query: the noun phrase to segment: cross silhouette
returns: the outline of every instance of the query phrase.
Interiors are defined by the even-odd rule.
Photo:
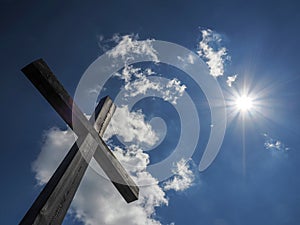
[[[116,158],[102,139],[105,130],[116,108],[113,102],[108,96],[101,99],[97,106],[93,115],[89,121],[74,102],[72,98],[63,87],[42,58],[31,63],[21,70],[26,76],[40,92],[75,133],[79,137],[63,160],[21,221],[20,225],[38,224],[57,225],[62,223],[65,216],[90,161],[93,156],[103,170],[125,200],[129,203],[138,199],[139,188]],[[73,128],[76,122],[76,129]]]

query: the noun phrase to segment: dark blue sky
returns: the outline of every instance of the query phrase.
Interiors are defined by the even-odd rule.
[[[1,224],[14,224],[18,223],[39,191],[31,167],[41,149],[43,132],[54,126],[65,127],[64,122],[23,75],[19,69],[38,58],[44,58],[69,92],[73,95],[80,77],[89,65],[102,53],[98,45],[99,34],[109,38],[114,34],[138,34],[141,39],[153,38],[176,43],[195,51],[201,38],[199,27],[212,29],[220,33],[231,57],[231,63],[226,66],[225,75],[239,74],[237,85],[243,85],[244,81],[252,82],[253,87],[266,90],[265,101],[268,113],[268,118],[248,119],[245,124],[246,131],[247,173],[243,177],[242,168],[242,150],[241,124],[235,120],[229,124],[221,151],[217,159],[209,169],[198,175],[198,183],[183,193],[170,192],[169,206],[158,209],[157,216],[163,225],[173,222],[177,224],[249,225],[248,224],[296,225],[300,223],[300,181],[298,176],[300,155],[299,151],[300,97],[300,50],[299,46],[300,34],[299,23],[300,17],[298,1],[108,1],[24,1],[2,0],[0,9],[1,85],[0,91],[2,122],[1,140],[2,144],[0,169],[1,173]],[[265,149],[263,132],[285,143],[291,150],[287,152],[272,152]]]

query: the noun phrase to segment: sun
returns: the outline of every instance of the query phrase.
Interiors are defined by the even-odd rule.
[[[226,104],[227,118],[230,123],[236,120],[237,121],[258,121],[261,119],[268,119],[270,111],[274,106],[273,105],[277,103],[269,97],[270,87],[263,82],[256,82],[256,83],[244,81],[243,85],[237,85],[229,89],[225,94]]]
[[[235,106],[238,111],[243,111],[241,112],[250,111],[252,108],[253,110],[253,100],[250,96],[244,95],[240,96],[237,96],[235,100]]]
[[[253,118],[259,115],[262,109],[262,102],[260,102],[258,95],[252,93],[257,93],[245,90],[240,91],[238,90],[233,90],[230,94],[229,98],[227,100],[228,120],[232,120],[237,117],[244,120],[248,118]]]

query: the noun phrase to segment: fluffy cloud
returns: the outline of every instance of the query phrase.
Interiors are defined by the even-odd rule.
[[[32,167],[33,171],[36,172],[35,177],[39,185],[41,185],[47,182],[55,170],[57,166],[59,161],[61,161],[66,153],[66,150],[71,147],[72,143],[74,143],[76,136],[71,130],[62,131],[55,127],[47,131],[44,135],[44,143],[41,151],[37,159],[33,162]]]
[[[282,141],[275,139],[272,138],[267,134],[266,133],[264,134],[263,135],[265,139],[265,141],[264,145],[265,149],[270,150],[283,151],[287,151],[291,149],[285,145]]]
[[[191,186],[192,185],[195,178],[193,172],[190,170],[186,160],[182,159],[180,161],[176,163],[176,166],[173,172],[175,174],[174,178],[169,180],[164,183],[164,190],[170,190],[181,191],[185,190]]]
[[[140,68],[136,68],[132,66],[125,66],[120,77],[120,78],[125,80],[125,90],[127,91],[125,94],[126,97],[134,97],[141,94],[145,95],[148,90],[162,91],[162,88],[159,82],[155,82],[148,79],[147,76],[155,74],[151,69],[148,69],[144,71]]]
[[[186,86],[179,81],[179,80],[175,78],[169,81],[166,85],[162,85],[158,80],[153,80],[149,79],[149,76],[158,75],[149,68],[143,70],[140,68],[136,68],[132,66],[125,66],[121,73],[117,73],[114,75],[124,80],[125,84],[125,91],[126,89],[125,97],[134,97],[138,95],[146,95],[150,91],[154,91],[160,94],[165,101],[169,101],[173,104],[177,104],[177,99],[182,96],[186,88]]]
[[[166,90],[163,93],[163,98],[165,101],[169,101],[173,104],[176,104],[177,99],[182,96],[186,88],[186,86],[181,84],[181,81],[180,81],[176,79],[173,79],[169,81],[166,86]]]
[[[198,46],[198,50],[197,52],[199,56],[203,58],[206,62],[210,70],[210,74],[215,77],[216,77],[220,76],[224,74],[224,65],[225,61],[229,59],[229,56],[227,54],[227,50],[225,47],[221,46],[221,42],[222,40],[220,35],[216,33],[209,29],[208,29],[200,31],[202,32],[202,39]]]
[[[125,65],[125,66],[121,73],[117,73],[114,75],[119,77],[125,81],[125,91],[126,89],[125,97],[134,97],[138,95],[145,95],[149,91],[155,91],[160,93],[164,100],[169,101],[173,104],[175,104],[178,97],[182,96],[186,86],[182,84],[178,79],[172,79],[165,87],[158,81],[154,81],[148,78],[150,76],[156,74],[152,70],[148,68],[144,70],[140,68],[136,68],[131,65]],[[137,55],[144,55],[149,56],[150,59],[155,62],[159,62],[156,50],[153,48],[152,44],[153,40],[150,39],[137,41],[138,37],[137,35],[126,35],[122,36],[118,35],[114,35],[112,39],[105,40],[103,36],[99,36],[99,45],[102,50],[107,50],[110,42],[118,43],[113,49],[107,51],[108,55],[113,58],[121,57],[125,62],[133,58]],[[188,55],[184,60],[192,64],[194,63],[194,58],[192,55]],[[92,94],[97,93],[98,89],[96,88],[88,91]]]
[[[154,219],[155,213],[155,207],[169,204],[162,189],[158,186],[158,182],[148,173],[144,171],[145,167],[148,163],[148,159],[142,151],[136,148],[123,150],[117,147],[113,150],[116,156],[126,168],[128,170],[135,168],[133,179],[138,183],[146,181],[154,185],[148,186],[141,186],[140,191],[139,200],[130,204],[127,204],[109,181],[102,179],[94,173],[87,173],[76,195],[72,206],[77,218],[86,224],[134,224],[138,225],[140,224],[157,225],[161,223]],[[133,165],[137,162],[139,166],[131,167],[125,165]],[[129,151],[135,151],[133,153]]]
[[[120,57],[124,60],[126,61],[131,58],[135,55],[145,55],[150,57],[154,62],[158,62],[159,60],[158,59],[156,50],[153,48],[152,44],[153,40],[149,39],[142,41],[137,41],[137,36],[131,35],[123,35],[125,36],[113,35],[115,36],[111,39],[118,45],[116,47],[108,51],[109,56],[115,58]]]
[[[226,82],[229,87],[232,87],[232,83],[235,82],[235,81],[237,77],[237,75],[233,75],[235,76],[228,76]]]
[[[107,140],[116,134],[122,138],[126,142],[133,142],[139,145],[145,144],[150,146],[154,145],[159,140],[156,134],[153,130],[150,124],[145,122],[144,117],[141,111],[130,112],[127,105],[121,107],[117,107],[117,108],[111,120],[105,133],[104,139]]]
[[[168,204],[164,191],[159,186],[157,181],[147,172],[145,172],[145,168],[149,161],[146,154],[136,147],[131,147],[124,151],[119,148],[115,148],[115,154],[121,162],[127,165],[134,165],[137,163],[138,167],[128,167],[129,169],[135,168],[135,171],[130,171],[135,174],[133,178],[138,183],[147,180],[147,183],[152,183],[153,185],[144,187],[140,187],[140,195],[139,200],[128,205],[109,181],[101,177],[90,168],[88,168],[72,203],[71,208],[72,215],[78,220],[88,225],[105,224],[109,225],[120,224],[130,225],[134,224],[138,225],[142,224],[153,225],[157,225],[161,223],[154,219],[155,213],[155,207]],[[45,135],[44,143],[42,150],[37,159],[33,164],[33,169],[36,174],[36,179],[39,185],[46,183],[63,157],[69,149],[74,141],[74,136],[71,130],[50,129]]]

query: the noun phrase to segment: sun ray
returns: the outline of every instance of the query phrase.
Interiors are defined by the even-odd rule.
[[[227,112],[228,120],[230,123],[234,120],[237,121],[236,126],[240,127],[241,135],[241,147],[242,155],[241,170],[244,177],[246,177],[247,163],[246,138],[247,137],[246,132],[246,128],[247,124],[250,125],[254,123],[248,123],[249,121],[254,122],[258,119],[258,121],[263,113],[264,115],[265,107],[264,96],[260,90],[256,88],[250,83],[247,86],[247,82],[244,82],[241,88],[236,88],[238,87],[231,88],[228,94],[227,101]]]

